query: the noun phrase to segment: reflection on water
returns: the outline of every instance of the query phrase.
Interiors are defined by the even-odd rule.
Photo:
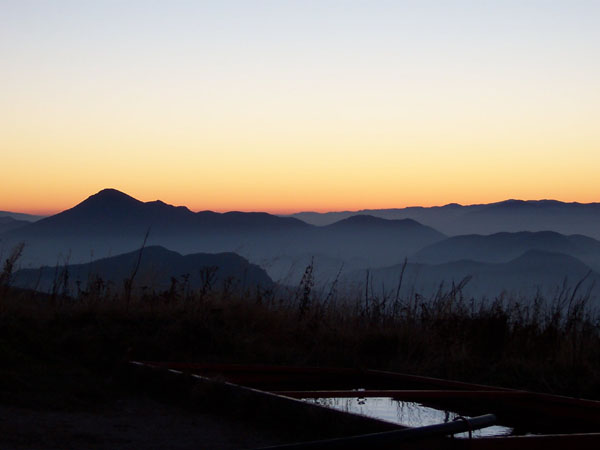
[[[329,397],[331,398],[310,398],[301,400],[340,410],[374,418],[411,427],[417,427],[449,422],[460,416],[455,412],[435,409],[419,403],[397,400],[390,397],[375,397],[363,398],[359,397],[347,398]],[[512,429],[504,426],[492,426],[487,428],[473,431],[473,437],[495,436],[511,434]],[[468,433],[461,433],[454,436],[461,437],[468,437]]]

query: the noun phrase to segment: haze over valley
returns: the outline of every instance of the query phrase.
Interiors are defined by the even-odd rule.
[[[23,216],[26,220],[3,216],[1,237],[2,253],[6,255],[21,242],[25,244],[13,280],[16,286],[49,292],[53,287],[60,271],[70,273],[69,291],[97,276],[120,287],[134,270],[137,259],[141,257],[138,285],[148,287],[147,280],[152,279],[154,289],[168,289],[172,278],[197,290],[201,285],[200,274],[208,267],[218,268],[214,282],[220,285],[227,279],[237,279],[237,288],[284,286],[290,288],[299,285],[308,266],[316,288],[326,291],[335,281],[337,290],[363,292],[366,284],[383,296],[395,292],[407,298],[417,293],[425,298],[434,296],[443,286],[450,287],[465,281],[461,294],[474,299],[506,297],[531,298],[538,294],[551,297],[565,289],[573,289],[580,280],[584,280],[581,286],[597,302],[600,267],[600,241],[579,233],[600,222],[600,209],[597,204],[567,204],[555,201],[522,202],[513,200],[489,205],[412,208],[312,215],[301,213],[285,217],[265,213],[192,211],[183,206],[173,206],[160,201],[142,202],[116,189],[104,189],[67,210],[45,218]],[[503,226],[513,231],[496,231]],[[421,224],[420,219],[438,227]],[[482,230],[481,234],[472,234],[473,229]]]

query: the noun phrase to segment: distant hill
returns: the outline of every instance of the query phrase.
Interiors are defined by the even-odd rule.
[[[431,289],[442,280],[457,281],[461,276],[474,275],[468,288],[477,293],[489,293],[502,288],[533,289],[532,285],[548,287],[561,282],[564,277],[577,277],[590,268],[600,273],[600,241],[581,234],[564,234],[554,231],[530,231],[466,234],[451,237],[413,218],[402,218],[407,214],[435,221],[448,228],[459,226],[489,227],[493,217],[499,221],[492,226],[522,227],[532,226],[545,217],[545,227],[574,225],[565,210],[575,218],[594,217],[596,204],[583,205],[546,201],[531,202],[511,201],[488,205],[464,206],[453,204],[437,208],[406,208],[402,210],[385,210],[395,218],[383,218],[368,214],[334,213],[320,217],[341,219],[322,226],[312,225],[293,217],[281,217],[265,213],[190,211],[187,207],[169,205],[161,201],[143,202],[114,189],[105,189],[91,196],[72,208],[36,222],[16,225],[13,219],[4,219],[12,229],[0,231],[0,253],[4,254],[21,241],[26,245],[18,267],[25,270],[42,266],[68,266],[79,274],[89,273],[88,261],[110,261],[102,270],[106,277],[121,282],[147,232],[148,260],[164,274],[153,279],[161,285],[170,281],[174,271],[181,275],[197,268],[199,264],[181,263],[182,254],[233,253],[263,267],[271,280],[297,286],[308,264],[313,263],[316,287],[323,288],[340,274],[347,283],[363,282],[365,268],[382,277],[381,284],[387,284],[397,276],[397,264],[408,258],[407,276],[411,275],[416,286]],[[42,270],[43,280],[54,279],[54,268]],[[552,215],[563,218],[552,223]]]
[[[213,287],[220,288],[226,280],[231,280],[234,287],[245,289],[259,286],[267,288],[272,286],[273,282],[264,270],[233,253],[209,254],[198,253],[185,256],[158,246],[143,248],[139,269],[134,279],[135,286],[158,290],[165,290],[171,286],[173,277],[182,285],[186,276],[190,289],[198,289],[203,287],[208,273],[214,273],[212,283]],[[60,267],[44,267],[37,269],[21,269],[14,274],[14,285],[21,288],[35,289],[45,292],[51,291],[55,281],[66,270],[68,274],[69,288],[72,293],[79,281],[83,290],[87,282],[99,276],[105,283],[113,283],[115,288],[121,289],[125,279],[129,278],[133,272],[139,257],[139,250],[112,257],[105,258],[84,264],[68,265]]]
[[[15,219],[9,216],[0,217],[0,234],[9,231],[17,229],[29,224],[29,221]]]
[[[268,233],[275,238],[288,232],[310,227],[305,222],[292,218],[284,218],[264,213],[242,213],[234,212],[222,214],[209,211],[195,213],[184,207],[176,207],[159,201],[143,202],[114,189],[104,189],[70,209],[15,230],[2,233],[0,238],[5,248],[20,242],[26,243],[22,261],[25,266],[51,265],[68,261],[78,263],[135,250],[142,244],[145,235],[149,231],[148,245],[161,245],[183,253],[196,252],[206,252],[210,253],[242,250],[258,236]]]
[[[467,235],[451,237],[433,244],[422,249],[410,258],[411,262],[435,264],[439,264],[461,260],[472,260],[480,262],[507,262],[530,250],[538,250],[548,252],[560,253],[578,258],[595,269],[600,271],[600,242],[589,237],[577,235],[567,236],[555,232],[545,231],[543,232],[527,232],[509,233],[505,232],[488,235]]]
[[[64,236],[85,236],[89,235],[100,236],[130,236],[143,237],[146,231],[150,228],[153,235],[169,235],[194,232],[217,231],[221,233],[234,230],[277,230],[306,227],[305,223],[297,219],[280,217],[264,213],[244,213],[232,212],[223,214],[207,211],[195,213],[182,206],[176,207],[160,201],[142,202],[128,195],[113,189],[104,189],[72,208],[34,223],[15,234],[19,236],[51,237]]]
[[[434,228],[448,235],[477,234],[490,234],[499,232],[538,231],[550,230],[565,234],[581,234],[600,239],[600,203],[568,203],[552,200],[525,201],[521,200],[507,200],[495,203],[465,206],[453,203],[444,206],[350,211],[322,213],[304,212],[291,215],[308,223],[319,225],[326,225],[354,215],[364,214],[389,219],[402,219],[409,218]]]
[[[220,213],[209,211],[193,212],[186,208],[169,205],[160,201],[143,202],[113,189],[106,189],[92,196],[70,209],[15,230],[3,233],[0,238],[5,248],[25,241],[25,249],[21,263],[25,267],[83,262],[135,250],[142,244],[145,234],[149,231],[148,245],[159,245],[181,253],[203,252],[207,253],[234,252],[248,258],[252,263],[276,262],[271,273],[282,274],[286,269],[280,263],[309,255],[319,255],[325,259],[354,264],[359,260],[364,267],[378,267],[394,264],[423,247],[443,239],[446,235],[412,220],[390,220],[364,216],[341,221],[326,227],[313,226],[295,218],[281,217],[265,213],[230,212]]]
[[[405,299],[415,292],[428,298],[434,296],[438,289],[449,290],[453,283],[457,284],[466,277],[471,277],[463,291],[467,298],[493,298],[505,292],[509,297],[532,299],[538,292],[551,301],[562,288],[564,282],[571,289],[592,270],[579,259],[565,254],[535,250],[529,250],[511,260],[501,263],[488,263],[469,260],[462,260],[440,264],[428,264],[408,263],[405,269],[401,292]],[[370,282],[376,294],[381,295],[382,288],[390,295],[395,295],[403,265],[396,265],[386,268],[370,271]],[[592,271],[581,287],[581,294],[592,288],[593,302],[600,306],[600,274]],[[345,281],[355,280],[355,288],[364,289],[366,276],[364,271],[356,271],[346,275]]]
[[[396,263],[426,245],[443,240],[446,236],[433,228],[425,226],[411,219],[395,220],[384,219],[366,215],[361,215],[348,218],[324,227],[318,227],[313,230],[312,244],[314,245],[314,251],[346,260],[354,258],[363,258],[367,267],[378,267]]]
[[[21,220],[29,222],[33,222],[41,219],[47,216],[34,215],[22,213],[6,211],[0,211],[0,218],[7,217],[13,218],[14,219]]]
[[[266,269],[275,281],[293,285],[298,284],[308,265],[313,264],[315,282],[319,288],[336,279],[340,271],[344,273],[362,268],[376,268],[397,263],[429,243],[436,242],[444,239],[445,235],[429,227],[424,226],[413,220],[389,220],[363,215],[345,219],[325,227],[312,227],[292,242],[288,241],[285,251],[275,256],[257,262]]]
[[[351,231],[352,232],[368,227],[375,228],[382,230],[397,230],[433,233],[440,237],[443,235],[430,227],[426,227],[412,219],[403,219],[399,220],[389,219],[385,219],[369,215],[358,215],[346,218],[324,227],[325,229],[337,232]]]

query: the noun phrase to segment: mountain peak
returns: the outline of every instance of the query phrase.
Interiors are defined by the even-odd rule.
[[[511,260],[506,264],[520,265],[524,267],[558,265],[565,267],[576,268],[585,273],[590,270],[588,266],[578,258],[569,254],[560,252],[537,249],[529,249],[519,256]]]
[[[106,188],[101,190],[95,194],[89,197],[89,199],[93,198],[102,199],[132,199],[134,198],[125,193],[113,188]]]
[[[113,205],[124,205],[122,206],[142,204],[142,202],[118,190],[112,188],[108,188],[102,190],[95,194],[89,197],[78,205],[75,207],[86,205],[84,206]]]

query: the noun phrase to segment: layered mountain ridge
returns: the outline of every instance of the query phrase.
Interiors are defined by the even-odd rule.
[[[344,259],[350,258],[361,259],[366,266],[379,266],[392,264],[425,246],[446,238],[442,233],[411,220],[391,220],[361,217],[347,220],[325,227],[310,225],[296,218],[282,217],[260,212],[236,212],[218,213],[210,211],[192,212],[188,208],[172,206],[160,201],[142,202],[128,195],[113,189],[105,189],[91,196],[72,208],[34,223],[3,233],[0,238],[7,245],[25,242],[24,262],[32,267],[65,261],[77,263],[89,261],[91,253],[96,258],[132,251],[140,246],[148,232],[147,245],[159,245],[181,253],[204,252],[235,252],[256,263],[274,259],[280,256],[295,256],[305,254],[321,254]]]
[[[106,286],[110,282],[116,290],[122,287],[125,280],[135,275],[136,286],[156,291],[165,290],[178,285],[181,289],[222,288],[225,282],[230,284],[229,288],[243,290],[258,287],[267,288],[272,286],[273,282],[264,270],[233,253],[207,254],[201,253],[182,255],[159,246],[150,246],[139,250],[82,264],[74,264],[57,267],[44,266],[37,269],[23,269],[16,272],[13,277],[14,286],[29,289],[35,289],[45,292],[51,292],[66,276],[68,285],[60,287],[72,293],[79,287],[88,288],[88,283],[100,279]]]
[[[556,200],[510,200],[487,204],[463,205],[453,203],[442,206],[394,208],[390,209],[367,209],[356,211],[347,211],[320,213],[310,212],[302,212],[290,215],[308,223],[319,225],[326,225],[351,216],[360,215],[369,215],[389,219],[411,218],[425,225],[430,226],[448,235],[477,234],[491,234],[499,232],[538,231],[552,230],[564,234],[581,234],[600,239],[600,203],[561,202]]]
[[[417,218],[442,217],[443,223],[456,225],[468,219],[481,226],[480,214],[487,220],[499,211],[513,218],[541,210],[540,217],[548,218],[551,211],[564,211],[565,206],[594,215],[597,204],[566,204],[554,201],[523,202],[514,200],[488,205],[463,206],[452,204],[437,208],[408,208],[396,211],[388,218],[361,213],[342,217],[337,212],[323,217],[341,219],[326,225],[308,224],[297,217],[283,217],[261,212],[194,212],[183,206],[173,206],[159,200],[143,202],[114,189],[105,189],[91,196],[72,208],[32,223],[14,223],[15,219],[5,217],[8,229],[0,233],[0,247],[4,254],[20,241],[26,244],[20,268],[35,268],[45,265],[74,266],[119,255],[135,253],[143,245],[152,249],[162,247],[180,255],[234,253],[246,259],[248,263],[263,267],[274,281],[293,285],[298,283],[308,265],[314,264],[315,285],[323,287],[338,277],[351,285],[365,279],[365,271],[369,270],[376,284],[387,287],[398,277],[399,263],[408,260],[405,282],[422,292],[434,291],[442,281],[450,283],[472,276],[467,292],[473,295],[497,295],[502,289],[534,295],[536,287],[555,288],[567,279],[573,282],[591,271],[590,280],[596,280],[596,273],[600,272],[600,242],[587,235],[561,233],[555,229],[556,223],[548,220],[541,231],[503,231],[496,233],[463,233],[450,237],[431,226],[422,224]],[[179,268],[180,262],[164,253],[164,259]],[[527,226],[511,219],[511,227]],[[412,211],[412,217],[403,217]]]

